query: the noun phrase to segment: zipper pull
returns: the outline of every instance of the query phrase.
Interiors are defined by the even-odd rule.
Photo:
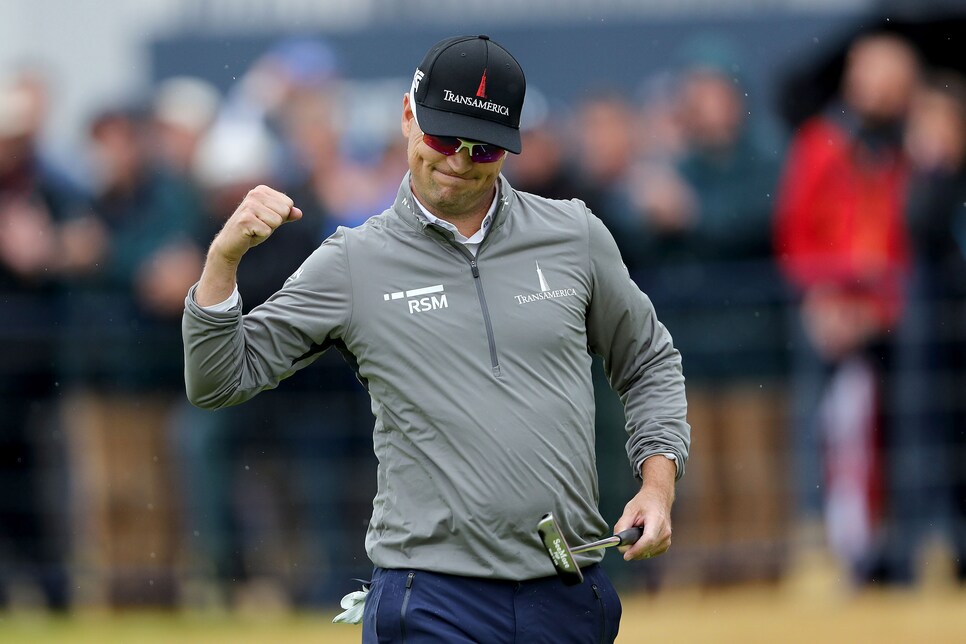
[[[474,278],[479,278],[479,271],[477,263],[474,259],[472,262],[471,260],[471,271]]]

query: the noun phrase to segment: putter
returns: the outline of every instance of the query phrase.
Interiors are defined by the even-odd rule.
[[[565,585],[571,586],[582,583],[583,575],[575,560],[573,555],[591,550],[615,546],[630,545],[636,543],[643,534],[643,528],[639,527],[630,528],[612,536],[592,542],[575,546],[571,548],[567,543],[552,513],[547,513],[540,520],[537,526],[537,531],[558,575]]]

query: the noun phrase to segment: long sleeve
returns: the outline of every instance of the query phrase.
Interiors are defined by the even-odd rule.
[[[669,332],[658,320],[651,302],[631,279],[622,261],[615,240],[599,219],[589,214],[589,254],[593,279],[593,294],[588,313],[588,336],[591,350],[602,356],[607,377],[624,404],[628,435],[627,451],[635,475],[640,478],[640,466],[646,458],[655,454],[670,453],[676,457],[678,478],[684,473],[690,442],[690,429],[686,421],[687,407],[681,357],[674,347]]]
[[[313,361],[329,346],[339,340],[347,327],[351,316],[350,276],[344,234],[339,231],[323,243],[285,283],[283,287],[263,304],[242,317],[240,304],[228,312],[220,313],[201,308],[194,299],[196,285],[188,292],[182,324],[185,359],[185,382],[189,400],[201,408],[218,408],[240,403],[267,389],[274,388],[282,380]]]

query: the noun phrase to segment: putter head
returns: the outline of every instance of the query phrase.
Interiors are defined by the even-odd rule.
[[[547,513],[538,522],[537,531],[558,575],[565,585],[571,586],[582,583],[583,576],[566,541],[555,520],[552,513]]]

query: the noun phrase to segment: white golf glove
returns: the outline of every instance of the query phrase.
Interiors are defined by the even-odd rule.
[[[361,591],[353,591],[343,597],[340,604],[344,611],[336,616],[332,621],[336,623],[357,624],[362,623],[365,599],[369,591],[370,586],[364,584]]]

